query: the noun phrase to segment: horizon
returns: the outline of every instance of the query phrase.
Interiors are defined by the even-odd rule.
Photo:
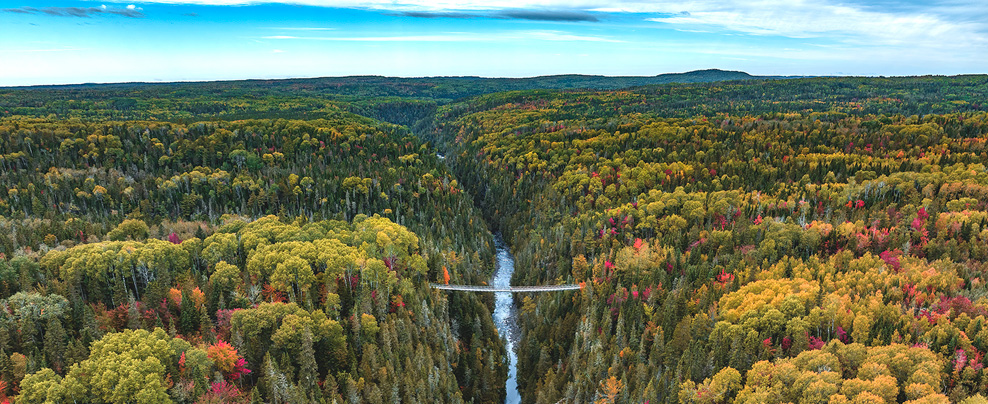
[[[24,85],[0,85],[0,89],[24,89],[54,87],[98,86],[129,85],[172,85],[206,83],[217,83],[251,81],[277,81],[300,80],[338,79],[353,78],[376,78],[410,80],[419,79],[455,79],[459,78],[485,80],[536,79],[540,78],[574,76],[614,78],[641,78],[658,77],[670,75],[684,75],[700,72],[714,71],[747,74],[751,76],[753,80],[766,80],[779,79],[788,80],[814,78],[903,78],[936,77],[988,76],[988,73],[963,73],[946,75],[942,74],[892,75],[833,75],[829,76],[817,75],[792,75],[788,76],[766,75],[753,75],[746,71],[711,68],[679,72],[669,72],[650,75],[614,75],[570,73],[550,74],[534,76],[501,77],[468,75],[456,76],[400,76],[366,75],[323,76],[307,77],[261,78],[202,80],[152,81],[102,82],[90,82]],[[678,82],[674,81],[666,84],[700,84],[709,82]],[[713,82],[733,80],[717,80]]]
[[[367,76],[412,78],[443,77],[521,78],[560,75],[647,76],[711,69],[741,71],[758,76],[909,76],[977,74],[988,73],[988,9],[975,0],[946,0],[938,2],[859,0],[853,3],[819,2],[813,4],[772,2],[756,5],[738,5],[720,0],[708,0],[684,4],[612,0],[593,3],[567,0],[433,3],[413,0],[399,5],[379,0],[347,1],[307,0],[297,2],[217,0],[158,0],[141,2],[62,0],[30,5],[6,0],[0,2],[0,59],[16,62],[0,64],[0,87],[92,84],[197,82]]]

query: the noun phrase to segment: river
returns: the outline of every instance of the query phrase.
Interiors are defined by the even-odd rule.
[[[493,315],[493,319],[499,333],[506,341],[506,349],[509,359],[509,370],[506,382],[506,393],[505,404],[511,404],[521,403],[521,399],[517,383],[517,355],[515,351],[515,344],[518,338],[517,311],[514,305],[512,293],[508,292],[495,292],[495,307]],[[511,278],[514,271],[514,259],[508,247],[499,234],[495,237],[496,257],[496,270],[491,286],[500,287],[510,287]]]

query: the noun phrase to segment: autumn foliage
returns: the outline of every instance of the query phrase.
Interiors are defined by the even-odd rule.
[[[579,283],[580,291],[526,296],[519,301],[518,384],[525,402],[768,403],[799,402],[963,402],[988,393],[988,112],[988,80],[975,77],[823,78],[662,85],[613,90],[631,79],[574,77],[526,80],[357,78],[0,90],[0,351],[0,400],[14,396],[18,402],[501,402],[508,369],[504,347],[491,318],[489,297],[431,290],[428,283],[482,284],[490,279],[494,257],[492,229],[500,231],[516,257],[515,285]],[[587,82],[601,90],[535,90]]]

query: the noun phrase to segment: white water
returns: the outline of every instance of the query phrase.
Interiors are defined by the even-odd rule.
[[[517,340],[517,314],[511,292],[495,292],[495,307],[493,315],[493,319],[499,333],[506,340],[506,349],[509,359],[509,370],[506,382],[506,393],[505,404],[515,404],[521,402],[520,394],[517,388],[517,363],[518,359],[515,350],[515,344]],[[514,268],[514,259],[504,242],[498,234],[495,238],[496,256],[496,271],[491,286],[500,287],[509,287]]]

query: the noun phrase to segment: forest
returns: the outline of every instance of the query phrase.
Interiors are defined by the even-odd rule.
[[[484,285],[494,272],[494,233],[501,233],[516,257],[515,285],[578,283],[580,292],[516,295],[521,340],[517,345],[519,390],[525,403],[895,403],[984,402],[988,389],[988,76],[762,79],[708,71],[684,84],[582,76],[510,80],[467,78],[409,79],[365,78],[166,84],[133,84],[0,89],[0,401],[23,403],[252,403],[503,402],[508,369],[505,348],[491,317],[492,295],[432,290],[429,282]]]

